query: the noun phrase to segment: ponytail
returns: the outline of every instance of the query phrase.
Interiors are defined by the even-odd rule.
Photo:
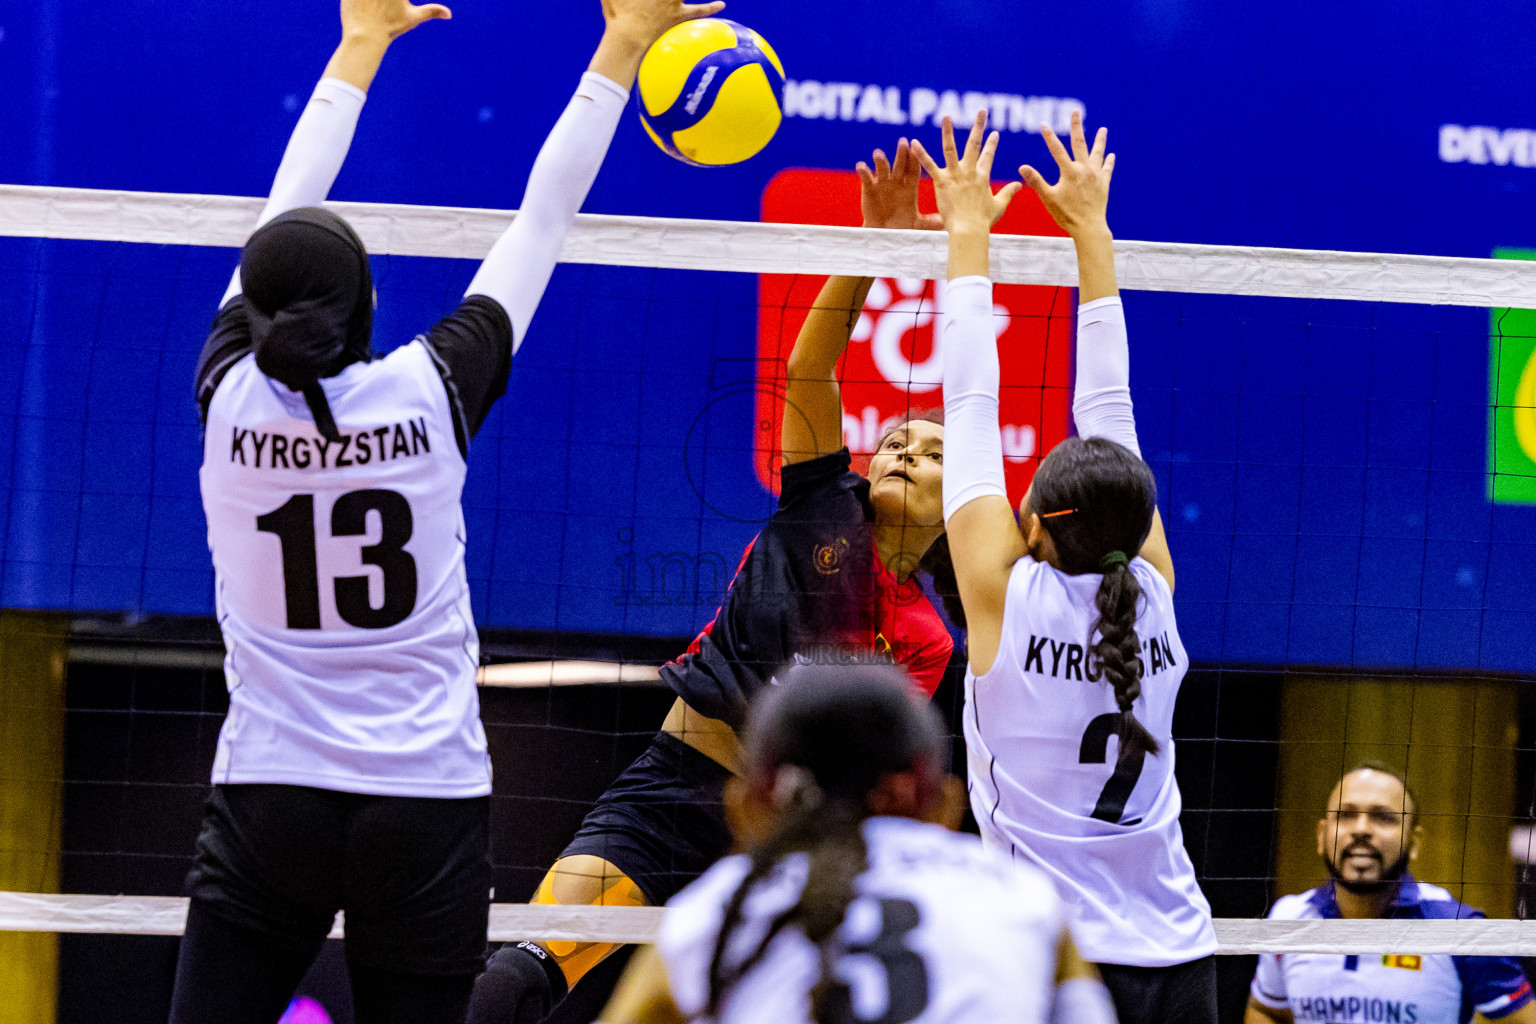
[[[843,951],[836,936],[857,893],[857,880],[868,868],[869,852],[861,826],[871,813],[870,797],[891,775],[908,774],[936,794],[947,742],[941,721],[929,702],[914,697],[911,678],[900,667],[878,661],[835,665],[812,664],[787,667],[779,683],[759,696],[749,713],[744,740],[749,786],[775,808],[773,831],[751,851],[748,871],[726,904],[709,965],[706,1016],[717,1019],[726,994],[765,957],[771,944],[787,926],[797,927],[817,951],[821,975],[809,993],[812,1019],[819,1024],[845,1024],[854,1017],[849,987],[837,976],[835,966]],[[772,919],[757,946],[743,957],[732,946],[732,938],[743,922],[745,904],[752,891],[793,852],[806,855],[805,881],[794,904]]]
[[[799,904],[791,912],[797,912],[800,926],[810,941],[817,946],[820,976],[811,993],[812,1020],[819,1024],[841,1024],[853,1018],[849,986],[834,974],[838,951],[834,939],[856,894],[855,881],[868,868],[868,851],[861,827],[866,811],[843,800],[828,806],[820,821],[820,832],[817,843],[810,851],[807,878]]]
[[[953,624],[963,630],[967,625],[963,605],[960,599],[958,584],[947,532],[938,537],[919,561],[918,568],[930,574],[934,591],[940,596],[946,613]]]
[[[707,1017],[717,1017],[725,994],[762,960],[774,939],[787,925],[796,925],[817,948],[821,976],[811,991],[812,1019],[818,1024],[840,1024],[850,1018],[851,996],[847,984],[834,974],[839,951],[834,939],[856,894],[855,881],[868,867],[868,852],[861,826],[868,811],[845,799],[825,799],[812,780],[802,784],[785,809],[775,832],[752,852],[749,871],[728,902],[709,965]],[[730,939],[741,923],[745,901],[757,884],[790,852],[804,850],[808,858],[807,876],[798,901],[773,919],[758,946],[738,964],[728,966],[723,962]]]
[[[1119,738],[1119,759],[1124,760],[1129,756],[1142,757],[1159,753],[1160,746],[1154,737],[1134,716],[1133,703],[1140,696],[1143,665],[1139,658],[1140,640],[1135,628],[1136,611],[1142,592],[1139,582],[1126,566],[1123,552],[1110,552],[1120,558],[1104,557],[1106,563],[1095,600],[1100,617],[1090,632],[1090,655],[1098,662],[1105,680],[1111,684],[1120,713]],[[1095,644],[1091,640],[1096,631],[1101,639]]]
[[[1062,571],[1072,574],[1102,573],[1094,601],[1100,617],[1088,630],[1088,659],[1112,688],[1120,713],[1119,760],[1158,754],[1161,745],[1134,716],[1133,704],[1140,695],[1144,667],[1139,655],[1141,643],[1134,624],[1143,590],[1128,565],[1148,536],[1156,509],[1156,482],[1149,468],[1135,453],[1104,437],[1065,439],[1043,460],[1032,482],[1029,507],[1052,539]]]

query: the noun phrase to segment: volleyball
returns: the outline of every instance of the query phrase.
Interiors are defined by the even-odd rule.
[[[712,18],[683,22],[664,33],[643,57],[638,76],[641,121],[648,135],[670,156],[696,166],[719,166],[742,162],[762,150],[775,134],[782,120],[781,105],[785,77],[781,63],[770,45],[757,32],[730,20]]]

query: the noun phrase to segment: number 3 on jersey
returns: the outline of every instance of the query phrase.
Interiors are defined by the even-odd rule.
[[[883,970],[885,986],[884,1013],[878,1018],[860,1016],[854,1011],[850,989],[845,989],[837,1004],[830,1008],[829,1018],[839,1024],[906,1024],[920,1015],[927,1007],[929,999],[929,976],[923,957],[907,944],[907,938],[920,924],[919,906],[907,899],[886,898],[877,900],[879,911],[879,931],[864,941],[849,941],[845,951],[850,957],[875,959]]]
[[[350,625],[366,629],[384,629],[398,624],[411,614],[417,601],[417,569],[414,557],[403,548],[413,534],[413,514],[408,500],[395,491],[371,489],[348,492],[336,500],[331,513],[330,533],[332,537],[354,537],[368,534],[368,512],[378,512],[382,532],[377,543],[361,547],[361,562],[381,568],[383,576],[383,604],[376,608],[370,603],[368,575],[336,577],[333,582],[337,612]],[[281,548],[287,627],[291,629],[321,629],[321,618],[314,494],[295,494],[283,506],[256,518],[256,530],[277,535]]]

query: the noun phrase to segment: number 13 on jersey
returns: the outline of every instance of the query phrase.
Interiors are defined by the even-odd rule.
[[[414,519],[409,501],[396,491],[377,489],[349,491],[338,498],[330,511],[329,538],[366,537],[370,532],[370,513],[376,513],[380,532],[377,542],[360,547],[360,565],[375,565],[382,573],[383,604],[372,605],[369,574],[341,575],[331,580],[337,612],[346,623],[362,629],[384,629],[401,623],[414,611],[417,600],[418,576],[415,558],[403,548],[413,535]],[[286,503],[254,519],[258,532],[274,534],[280,545],[287,628],[315,631],[322,628],[317,526],[314,494],[301,493],[292,495]]]

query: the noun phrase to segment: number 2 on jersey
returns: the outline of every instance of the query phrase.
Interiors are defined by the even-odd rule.
[[[417,598],[417,571],[414,557],[403,549],[413,534],[413,514],[408,501],[399,492],[373,489],[343,493],[331,510],[331,534],[334,538],[366,535],[368,512],[378,512],[382,531],[378,542],[361,548],[361,562],[380,567],[383,575],[383,604],[376,608],[370,604],[368,575],[337,577],[333,582],[337,611],[348,624],[364,629],[383,629],[397,624],[412,614]],[[314,501],[313,494],[295,494],[283,506],[256,518],[257,530],[277,535],[281,548],[287,627],[291,629],[320,629],[321,622]]]
[[[1113,773],[1103,788],[1091,816],[1096,819],[1129,826],[1139,823],[1141,818],[1121,822],[1120,818],[1143,769],[1145,757],[1143,752],[1138,751],[1128,756],[1123,753],[1118,759]],[[1117,713],[1105,713],[1092,719],[1086,729],[1080,747],[1079,764],[1102,764],[1107,760],[1108,738],[1119,730],[1121,716]]]

